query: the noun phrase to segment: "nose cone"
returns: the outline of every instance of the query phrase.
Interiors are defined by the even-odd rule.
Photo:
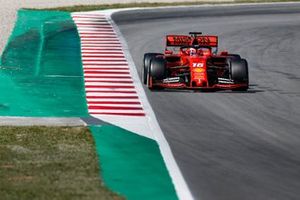
[[[207,83],[205,79],[204,79],[198,78],[200,79],[194,79],[192,83],[192,86],[195,87],[206,87],[207,85]]]
[[[192,85],[195,87],[203,87],[207,86],[206,69],[206,60],[202,58],[197,58],[199,59],[193,59],[194,62],[192,63],[191,67],[191,71]]]

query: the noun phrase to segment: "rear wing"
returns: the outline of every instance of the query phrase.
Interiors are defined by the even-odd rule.
[[[197,45],[205,47],[218,47],[218,37],[216,36],[203,36],[205,35],[198,36],[192,37],[194,36],[180,35],[167,35],[166,38],[166,45],[169,46],[179,47],[180,46],[190,46]]]

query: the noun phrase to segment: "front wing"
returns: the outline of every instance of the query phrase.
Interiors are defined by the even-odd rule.
[[[183,89],[200,90],[211,89],[230,90],[235,89],[248,87],[248,84],[244,83],[229,83],[223,84],[225,83],[220,83],[205,87],[196,87],[190,86],[185,83],[164,83],[160,81],[156,81],[149,77],[148,88],[152,89],[155,88],[162,88],[179,89]]]

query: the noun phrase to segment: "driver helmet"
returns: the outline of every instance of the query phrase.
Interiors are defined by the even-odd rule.
[[[190,56],[195,56],[197,54],[197,50],[194,48],[190,48]]]

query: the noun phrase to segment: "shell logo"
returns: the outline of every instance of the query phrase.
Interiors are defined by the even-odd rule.
[[[192,71],[199,73],[204,72],[206,70],[203,68],[196,68]]]

